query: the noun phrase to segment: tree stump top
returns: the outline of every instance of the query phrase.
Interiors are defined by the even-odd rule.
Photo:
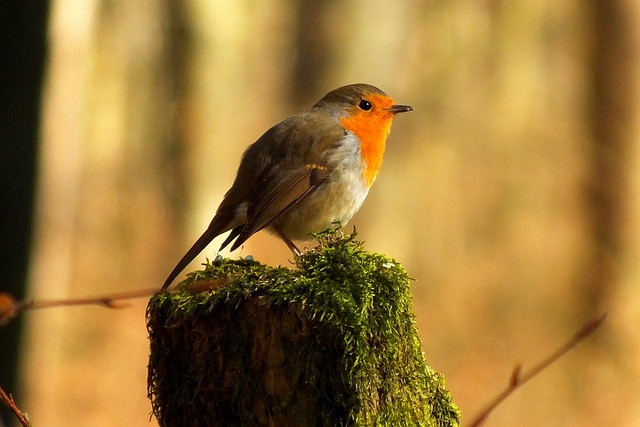
[[[296,259],[297,269],[266,266],[251,260],[217,259],[207,264],[204,270],[193,273],[172,292],[156,294],[149,302],[147,316],[151,345],[148,384],[153,410],[161,425],[216,426],[453,426],[458,424],[459,413],[444,385],[444,378],[427,366],[421,348],[412,308],[409,279],[404,268],[392,259],[365,251],[354,235],[327,232],[319,235],[321,245]]]

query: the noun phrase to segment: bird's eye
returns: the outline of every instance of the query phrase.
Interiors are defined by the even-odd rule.
[[[371,102],[370,102],[366,100],[361,100],[358,105],[358,107],[364,111],[368,111],[371,110],[372,106]]]

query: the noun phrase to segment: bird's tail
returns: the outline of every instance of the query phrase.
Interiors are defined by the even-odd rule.
[[[193,259],[216,237],[225,231],[225,228],[220,226],[220,221],[216,221],[215,217],[210,225],[191,247],[174,268],[169,275],[162,286],[161,290],[165,290]]]

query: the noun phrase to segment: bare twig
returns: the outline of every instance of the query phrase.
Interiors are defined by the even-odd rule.
[[[71,299],[49,300],[26,300],[18,303],[11,295],[4,293],[0,293],[0,326],[5,325],[21,312],[27,310],[86,305],[97,305],[105,308],[114,309],[127,308],[130,304],[125,303],[124,301],[141,298],[150,297],[158,292],[157,288],[143,289],[127,292],[110,294],[96,297],[92,297]],[[217,279],[198,280],[188,285],[184,289],[191,293],[196,293],[208,290],[216,289],[231,283],[237,279],[233,275]]]
[[[157,289],[153,289],[145,289],[94,297],[71,299],[49,300],[26,300],[18,303],[11,295],[4,293],[0,293],[0,326],[7,324],[21,312],[25,310],[31,310],[58,307],[86,305],[96,305],[111,309],[118,309],[130,306],[122,301],[140,298],[149,297],[155,294]]]
[[[560,358],[593,333],[602,324],[608,314],[606,312],[597,318],[590,321],[583,326],[573,337],[557,350],[525,373],[522,372],[522,366],[518,365],[514,368],[507,388],[492,400],[482,412],[474,418],[469,427],[478,427],[482,425],[497,406],[500,404],[518,388],[533,378]]]
[[[199,280],[191,283],[185,286],[184,289],[190,293],[194,294],[202,292],[209,290],[214,290],[232,283],[238,280],[235,276],[227,276],[222,278],[214,279]]]
[[[96,305],[111,309],[119,309],[128,307],[130,305],[122,302],[123,301],[153,296],[157,292],[157,288],[152,289],[143,289],[127,292],[110,294],[102,296],[94,297],[72,299],[52,300],[30,300],[22,303],[21,309],[28,310],[67,306],[90,305]]]
[[[30,427],[31,424],[26,413],[22,412],[17,406],[11,395],[7,393],[0,386],[0,402],[12,411],[23,427]]]

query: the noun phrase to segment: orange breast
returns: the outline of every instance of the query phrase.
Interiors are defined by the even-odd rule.
[[[373,184],[381,166],[386,144],[386,140],[390,132],[393,116],[393,114],[384,110],[393,106],[393,100],[386,96],[376,95],[371,97],[371,101],[374,107],[369,111],[364,111],[357,109],[350,115],[341,119],[341,124],[347,129],[352,132],[359,138],[361,145],[361,155],[365,165],[363,172],[363,180],[368,188]]]

